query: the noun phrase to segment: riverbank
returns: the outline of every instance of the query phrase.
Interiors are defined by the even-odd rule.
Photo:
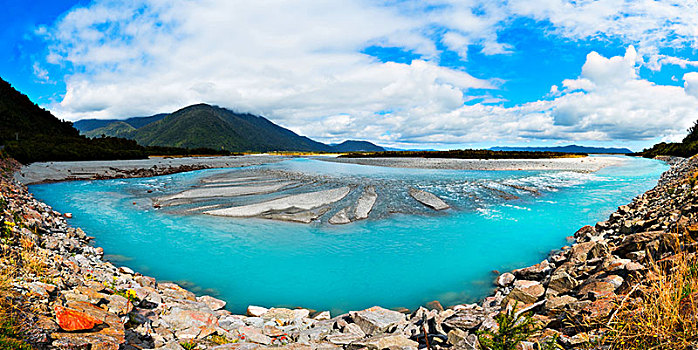
[[[98,161],[52,162],[36,162],[22,167],[15,173],[14,178],[25,185],[49,182],[80,180],[90,180],[157,176],[189,171],[214,168],[232,168],[266,164],[278,162],[288,158],[283,156],[261,155],[248,155],[244,156],[179,157],[152,157],[148,159],[130,160]]]
[[[473,170],[500,171],[531,170],[545,170],[591,172],[597,171],[605,167],[615,165],[624,161],[622,156],[590,156],[586,157],[557,158],[545,159],[458,159],[436,158],[316,158],[324,161],[377,166],[403,168],[432,169]]]
[[[291,158],[287,155],[274,155],[260,154],[261,155],[197,157],[152,157],[148,159],[134,160],[58,162],[36,162],[23,167],[13,176],[16,180],[26,185],[49,182],[122,178],[146,177],[213,168],[232,168],[275,163]],[[595,172],[605,167],[618,164],[623,161],[623,157],[600,156],[542,159],[450,159],[406,158],[339,158],[335,156],[310,156],[306,158],[332,162],[402,168],[506,171],[517,170],[548,170],[588,172]]]
[[[424,334],[426,330],[432,349],[449,347],[468,348],[477,342],[476,330],[496,329],[494,318],[507,303],[535,312],[535,318],[545,329],[537,338],[557,336],[561,345],[572,348],[603,335],[599,326],[579,327],[590,320],[608,318],[613,311],[612,303],[632,291],[636,279],[646,275],[650,260],[666,259],[677,253],[662,244],[668,237],[666,232],[690,232],[697,208],[690,178],[698,168],[696,160],[687,160],[675,164],[674,168],[663,175],[658,185],[612,215],[608,221],[585,227],[575,234],[576,243],[553,254],[538,265],[504,274],[497,279],[499,290],[479,304],[453,306],[445,309],[436,302],[407,314],[377,307],[336,316],[314,310],[249,307],[247,315],[233,315],[223,309],[225,303],[212,297],[196,296],[175,284],[162,282],[104,261],[102,249],[89,246],[90,240],[81,229],[69,227],[61,214],[35,199],[11,177],[11,164],[5,164],[6,174],[0,181],[5,208],[2,269],[5,280],[3,294],[17,310],[15,314],[29,340],[39,348],[88,348],[91,343],[93,349],[142,349],[153,348],[180,349],[193,343],[203,349],[251,349],[272,346],[283,346],[294,349],[420,347],[426,345]],[[576,320],[572,327],[566,320]]]

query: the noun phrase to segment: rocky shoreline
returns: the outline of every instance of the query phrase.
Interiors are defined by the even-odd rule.
[[[102,249],[90,245],[90,239],[81,229],[70,227],[62,215],[36,199],[7,172],[0,182],[4,216],[0,269],[13,278],[2,296],[16,307],[28,341],[38,349],[252,349],[270,347],[297,349],[400,349],[429,348],[478,349],[476,331],[497,329],[494,317],[508,306],[529,311],[544,329],[537,335],[538,339],[554,339],[565,348],[575,348],[603,335],[598,329],[581,327],[587,319],[607,317],[613,310],[613,303],[619,296],[633,291],[634,284],[646,273],[649,259],[659,260],[674,254],[662,242],[679,226],[688,227],[697,219],[698,195],[693,195],[690,178],[698,169],[698,160],[675,160],[673,167],[662,176],[657,186],[619,209],[606,221],[581,228],[574,236],[576,243],[553,253],[539,264],[500,275],[496,280],[498,287],[493,295],[478,304],[452,306],[444,309],[437,301],[408,313],[376,307],[339,315],[304,309],[249,307],[246,315],[234,315],[224,309],[225,302],[209,296],[197,296],[175,284],[160,281],[105,261]],[[4,170],[17,165],[5,159]],[[532,342],[522,344],[528,349],[534,349]]]

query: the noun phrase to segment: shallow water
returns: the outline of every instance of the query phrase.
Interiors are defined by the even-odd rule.
[[[359,309],[375,305],[412,308],[436,299],[447,305],[474,301],[487,295],[492,289],[493,270],[505,271],[539,262],[552,250],[567,244],[566,238],[583,225],[606,219],[615,208],[654,186],[660,174],[668,168],[665,164],[654,160],[625,158],[621,165],[609,167],[592,174],[555,171],[465,171],[386,168],[298,159],[251,168],[206,170],[151,178],[53,183],[29,186],[34,195],[59,211],[74,213],[70,223],[83,228],[109,254],[120,257],[114,264],[124,265],[159,279],[183,282],[198,292],[216,295],[228,301],[228,310],[241,313],[250,304],[269,306],[299,306],[336,312]],[[369,219],[342,226],[331,226],[324,221],[308,225],[257,219],[236,219],[197,215],[183,215],[174,210],[156,210],[151,207],[153,198],[187,189],[210,177],[243,176],[251,172],[280,170],[322,180],[316,186],[332,186],[340,183],[377,185],[379,200]],[[454,209],[438,213],[412,206],[405,195],[407,186],[416,186],[443,197]],[[262,200],[254,196],[243,200]]]

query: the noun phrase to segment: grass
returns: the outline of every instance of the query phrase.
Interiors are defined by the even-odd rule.
[[[676,254],[663,260],[650,262],[648,272],[639,283],[635,293],[618,304],[616,310],[605,323],[608,328],[604,343],[614,350],[637,349],[664,349],[668,350],[691,349],[698,343],[698,263],[695,253],[690,253],[683,249],[692,240],[689,235],[678,236],[673,244]]]
[[[15,316],[16,312],[15,308],[12,304],[9,297],[11,292],[10,288],[15,276],[16,271],[8,267],[0,269],[0,349],[13,350],[32,350],[31,346],[26,343],[22,340],[22,335],[21,328]],[[8,247],[1,246],[0,265],[13,266],[17,264],[6,264],[9,262],[8,255]]]

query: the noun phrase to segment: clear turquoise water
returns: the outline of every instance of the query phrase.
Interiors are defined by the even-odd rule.
[[[653,160],[629,158],[620,166],[608,167],[594,174],[548,171],[495,172],[383,168],[297,159],[259,168],[282,169],[361,182],[381,181],[389,186],[413,184],[441,195],[458,209],[433,215],[411,214],[390,214],[394,194],[383,193],[387,199],[376,212],[385,211],[380,217],[343,226],[331,226],[323,223],[308,225],[253,219],[234,219],[195,215],[182,215],[163,210],[152,210],[146,189],[155,189],[155,193],[176,192],[197,183],[203,176],[248,170],[207,170],[152,178],[67,182],[29,186],[34,195],[59,211],[73,213],[72,225],[82,227],[117,265],[124,265],[162,280],[180,281],[201,293],[214,294],[228,301],[228,310],[241,313],[249,304],[268,306],[299,306],[337,312],[374,306],[413,308],[436,298],[446,305],[474,301],[488,294],[492,288],[493,270],[505,271],[539,262],[552,250],[567,244],[566,238],[582,225],[604,220],[618,205],[627,203],[635,196],[653,187],[667,165]],[[482,187],[504,189],[518,195],[518,199],[504,200]],[[513,184],[539,188],[541,195],[531,195],[502,185]]]

